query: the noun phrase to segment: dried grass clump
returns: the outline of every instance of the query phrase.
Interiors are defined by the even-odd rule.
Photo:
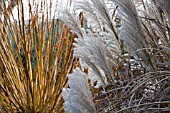
[[[72,54],[73,50],[73,41],[76,35],[70,32],[70,27],[65,26],[63,22],[55,19],[51,15],[51,9],[48,9],[47,13],[47,17],[43,10],[40,14],[37,9],[34,13],[31,11],[32,7],[29,3],[29,14],[30,20],[25,21],[24,17],[24,13],[23,4],[18,2],[19,5],[18,10],[19,14],[18,17],[18,21],[14,20],[14,22],[12,22],[14,15],[8,11],[5,13],[5,9],[1,7],[4,15],[4,21],[1,20],[0,37],[0,101],[0,111],[10,113],[19,113],[17,112],[26,113],[50,113],[55,112],[59,113],[64,112],[63,107],[63,101],[61,92],[63,87],[67,86],[67,74],[71,72],[74,68],[74,58]],[[45,1],[45,5],[40,8],[43,9],[46,5]],[[12,18],[9,17],[12,16]]]
[[[170,112],[170,51],[170,17],[169,19],[170,3],[166,0],[106,0],[108,1],[100,0],[83,0],[83,1],[75,3],[74,8],[75,11],[81,11],[80,16],[75,13],[71,13],[67,10],[60,10],[60,16],[66,24],[70,26],[73,32],[77,34],[77,38],[75,40],[74,56],[80,58],[80,64],[82,68],[82,71],[86,71],[88,77],[92,75],[96,77],[95,81],[89,78],[89,87],[94,99],[93,101],[97,112],[105,113],[140,112]],[[99,80],[102,84],[97,84]],[[89,68],[90,72],[87,72]]]

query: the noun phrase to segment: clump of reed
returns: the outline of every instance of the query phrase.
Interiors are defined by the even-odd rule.
[[[3,17],[4,15],[4,21],[1,20],[0,37],[0,112],[14,113],[18,112],[27,113],[50,113],[55,112],[59,113],[64,112],[63,107],[63,101],[61,93],[64,86],[67,86],[67,74],[71,73],[75,67],[74,58],[72,54],[73,50],[73,41],[76,35],[70,32],[70,28],[68,27],[61,21],[52,17],[51,11],[51,7],[47,8],[48,9],[44,14],[43,10],[40,14],[37,9],[34,13],[32,10],[32,6],[29,2],[28,9],[29,7],[29,20],[26,21],[24,15],[24,10],[22,1],[17,1],[18,9],[18,20],[14,19],[15,14],[1,6]],[[45,9],[46,5],[46,1],[45,4],[41,6],[41,9]]]
[[[143,113],[154,112],[158,113],[170,111],[170,63],[170,6],[170,2],[167,0],[89,0],[82,0],[84,1],[79,1],[74,4],[74,10],[75,12],[71,13],[67,10],[59,9],[61,14],[58,16],[68,25],[69,25],[73,32],[77,34],[77,38],[75,39],[74,56],[79,58],[82,71],[86,71],[87,77],[84,79],[89,79],[89,90],[91,91],[96,112],[107,113],[131,113],[138,112]],[[71,92],[74,87],[70,87],[70,89],[65,96],[65,107],[68,112],[71,113],[75,111],[91,113],[89,109],[81,109],[77,106],[88,106],[90,102],[88,97],[83,92],[81,93],[81,89],[77,89],[75,95]],[[79,102],[79,105],[73,101],[78,93],[83,101]],[[83,86],[80,82],[76,82],[78,86]],[[81,11],[80,15],[77,15],[77,11]],[[85,27],[86,25],[92,24],[91,26]],[[71,78],[69,83],[73,82]],[[78,73],[75,72],[74,76]],[[70,105],[71,102],[75,103]]]

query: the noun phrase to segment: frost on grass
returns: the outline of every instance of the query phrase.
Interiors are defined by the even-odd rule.
[[[93,101],[92,95],[88,87],[88,82],[85,73],[84,73],[79,69],[81,68],[76,68],[73,73],[68,75],[69,80],[68,82],[69,88],[63,88],[62,94],[65,101],[64,104],[64,108],[66,112],[71,113],[96,113]]]
[[[90,35],[84,35],[84,37],[82,38],[76,38],[75,41],[77,43],[74,43],[75,48],[74,49],[74,56],[80,58],[84,62],[90,67],[91,67],[98,77],[102,81],[103,85],[106,85],[106,82],[103,77],[101,73],[102,70],[106,76],[112,81],[114,81],[114,79],[111,74],[111,72],[109,68],[110,65],[115,66],[116,64],[116,62],[112,59],[114,59],[107,47],[107,43],[104,41],[103,37],[97,37]]]

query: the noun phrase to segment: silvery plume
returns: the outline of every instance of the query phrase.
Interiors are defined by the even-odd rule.
[[[63,88],[62,94],[65,101],[64,104],[64,108],[66,112],[71,113],[96,113],[93,101],[92,95],[88,87],[88,82],[86,76],[86,74],[81,71],[80,68],[76,68],[73,73],[68,75],[69,80],[68,81],[69,88]]]

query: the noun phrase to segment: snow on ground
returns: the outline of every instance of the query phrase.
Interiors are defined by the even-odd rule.
[[[57,5],[57,4],[65,7],[71,8],[70,5],[68,5],[70,2],[70,0],[27,0],[23,0],[24,10],[24,14],[25,20],[29,20],[29,9],[28,5],[29,1],[30,1],[30,2],[32,6],[32,11],[35,12],[36,7],[38,4],[38,8],[40,12],[41,6],[41,1],[45,1],[47,3],[48,9],[50,6],[50,2],[52,1],[52,17],[53,17],[55,13],[55,9]],[[13,10],[14,19],[18,20],[18,7],[16,6]]]

